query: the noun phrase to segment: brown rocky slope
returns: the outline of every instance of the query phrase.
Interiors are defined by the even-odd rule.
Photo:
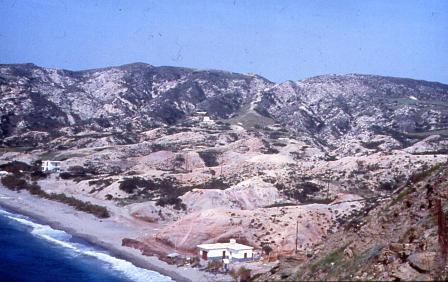
[[[351,219],[337,232],[331,235],[307,258],[303,253],[293,257],[281,259],[279,264],[270,271],[258,277],[259,281],[272,280],[400,280],[446,280],[448,276],[447,256],[448,252],[448,231],[446,223],[448,218],[448,163],[434,167],[424,173],[416,174],[389,199],[382,202],[375,208]]]

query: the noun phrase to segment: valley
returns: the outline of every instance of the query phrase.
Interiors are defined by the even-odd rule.
[[[176,252],[186,257],[196,257],[198,244],[224,242],[232,238],[253,247],[260,256],[260,262],[246,265],[258,279],[323,279],[341,277],[323,263],[314,267],[326,250],[344,250],[359,239],[351,228],[355,219],[378,225],[376,215],[396,209],[409,197],[419,198],[426,184],[436,181],[434,172],[445,174],[448,160],[448,85],[408,79],[355,74],[319,76],[295,82],[274,83],[260,76],[233,73],[222,71],[153,66],[137,63],[123,66],[81,71],[73,71],[42,68],[31,64],[17,65],[0,65],[0,168],[16,178],[40,187],[42,195],[60,194],[106,208],[109,214],[108,220],[127,223],[136,230],[113,238],[116,244],[165,260],[168,254]],[[44,160],[59,161],[63,170],[59,173],[37,174],[36,169]],[[386,279],[398,276],[355,273],[349,279]],[[284,258],[294,258],[294,266],[282,272],[277,270],[287,264]],[[352,249],[361,252],[373,246],[357,243]],[[440,197],[446,202],[446,186],[441,185]],[[10,189],[28,193],[21,187],[11,185]],[[410,280],[421,278],[410,269]],[[413,192],[397,197],[412,185]],[[415,223],[404,221],[403,231]],[[383,270],[392,272],[402,265]],[[365,231],[368,237],[375,226]],[[430,211],[425,211],[424,217],[430,217]],[[434,275],[429,269],[424,275]],[[273,250],[266,254],[266,246]]]

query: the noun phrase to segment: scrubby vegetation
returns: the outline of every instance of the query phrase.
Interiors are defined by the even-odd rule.
[[[65,194],[61,193],[53,193],[49,194],[41,190],[43,194],[41,196],[48,199],[53,200],[67,204],[73,207],[78,210],[92,214],[99,218],[106,218],[111,217],[106,207],[93,204],[89,202],[84,202],[80,200],[70,196],[66,196]]]
[[[323,269],[332,268],[334,264],[343,260],[344,258],[344,253],[345,246],[331,252],[326,256],[320,260],[317,261],[311,264],[310,267],[311,272],[315,272],[315,271]]]
[[[243,282],[247,281],[247,282],[251,280],[251,270],[246,268],[244,266],[240,268],[238,272],[239,276],[241,282]]]
[[[78,210],[85,212],[90,213],[100,218],[107,218],[111,216],[108,211],[105,207],[93,204],[89,202],[84,202],[71,196],[67,196],[62,193],[48,193],[41,189],[41,187],[35,182],[29,183],[25,178],[25,174],[23,174],[23,170],[13,170],[17,172],[17,173],[7,175],[1,178],[1,183],[7,188],[14,191],[26,190],[30,193],[37,196],[51,200],[57,201],[71,206]],[[12,167],[17,168],[25,168],[24,164],[19,164],[15,163]],[[29,168],[28,172],[32,171],[30,172],[30,178],[32,179],[33,170]]]
[[[219,189],[224,190],[230,187],[230,184],[226,183],[222,178],[218,178],[212,177],[210,180],[202,184],[196,185],[193,187],[191,188],[208,189]]]
[[[282,203],[276,203],[263,207],[266,208],[282,207],[293,206],[297,206],[297,204],[293,203],[284,202]]]
[[[15,174],[11,174],[3,177],[1,179],[2,184],[7,188],[11,190],[16,190],[26,189],[27,183],[24,179],[22,179],[16,175]]]
[[[152,183],[148,180],[138,177],[134,177],[130,178],[125,178],[119,185],[119,189],[129,194],[131,194],[135,192],[138,188],[147,188],[151,190],[150,188]]]
[[[13,161],[8,163],[0,165],[0,170],[2,170],[6,171],[15,175],[22,175],[25,173],[29,173],[32,179],[32,180],[36,180],[44,178],[48,175],[41,171],[41,161],[38,161],[34,162],[30,165],[26,163],[18,161]]]
[[[107,178],[105,179],[100,179],[92,180],[88,182],[89,186],[95,185],[98,186],[106,187],[111,185],[114,181],[112,178]]]
[[[214,167],[219,165],[218,159],[219,155],[219,152],[212,150],[209,150],[205,151],[199,151],[198,153],[199,155],[202,159],[207,167]]]
[[[276,154],[280,152],[276,149],[277,148],[272,147],[270,143],[267,141],[263,139],[262,140],[264,146],[261,150],[262,153],[265,154]]]
[[[184,194],[186,191],[180,187],[176,179],[172,178],[164,178],[146,179],[139,177],[134,177],[130,178],[126,178],[119,184],[119,189],[129,194],[134,194],[128,198],[134,200],[157,200],[156,204],[160,206],[171,205],[176,209],[186,209],[186,207],[178,197]]]
[[[418,173],[412,174],[409,180],[413,183],[416,183],[420,181],[429,176],[442,167],[442,164],[437,164],[439,165],[435,165]]]
[[[23,162],[17,161],[13,161],[8,163],[0,165],[0,170],[2,170],[6,171],[10,173],[17,174],[25,172],[29,172],[32,170],[32,166],[27,164]]]
[[[324,191],[324,187],[314,183],[306,181],[298,181],[296,184],[289,188],[285,185],[281,183],[275,183],[275,187],[284,193],[288,198],[297,200],[303,203],[314,203],[318,201],[326,203],[327,199],[323,200],[321,199],[319,200],[315,197],[318,196],[320,192]],[[329,198],[328,201],[332,201]]]
[[[209,271],[213,273],[216,273],[223,268],[223,264],[222,260],[210,260],[207,265],[207,271]]]
[[[159,198],[155,204],[163,207],[166,205],[172,205],[174,209],[181,210],[186,210],[186,206],[182,201],[180,198],[168,197],[164,196],[166,197]]]
[[[124,178],[119,185],[119,189],[131,195],[127,199],[125,202],[135,202],[151,200],[155,200],[157,205],[162,206],[169,205],[178,210],[185,210],[186,208],[179,197],[183,195],[187,192],[197,188],[204,189],[226,189],[230,187],[230,185],[220,178],[212,178],[207,182],[192,186],[181,186],[179,182],[174,178],[170,177],[163,178],[145,179],[140,177]]]
[[[78,181],[89,179],[94,173],[94,172],[82,166],[72,166],[68,168],[66,172],[62,172],[59,174],[60,178],[65,179],[72,179],[75,181],[80,182]]]
[[[385,142],[383,141],[371,141],[369,142],[361,142],[361,145],[367,149],[375,150],[379,149],[377,148]]]
[[[380,183],[378,188],[380,189],[378,190],[387,191],[391,191],[395,190],[398,186],[397,183],[389,181],[388,182],[384,182]]]

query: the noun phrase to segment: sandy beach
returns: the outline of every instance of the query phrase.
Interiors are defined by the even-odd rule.
[[[0,186],[0,206],[30,217],[41,223],[49,225],[53,228],[65,231],[71,234],[82,238],[94,245],[97,245],[107,250],[114,256],[128,261],[139,267],[156,271],[177,281],[201,281],[222,280],[226,277],[217,277],[211,274],[187,267],[179,267],[165,263],[157,258],[143,255],[138,250],[121,246],[122,238],[134,238],[143,232],[147,234],[150,230],[151,226],[146,229],[137,228],[132,222],[122,221],[118,221],[113,217],[105,219],[100,219],[90,214],[78,211],[67,205],[34,196],[25,191],[17,192],[12,191]]]

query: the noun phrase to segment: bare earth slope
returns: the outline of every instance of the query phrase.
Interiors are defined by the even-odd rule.
[[[380,280],[384,281],[405,280],[419,281],[426,280],[446,280],[448,276],[447,256],[448,252],[448,231],[446,227],[448,208],[448,165],[444,164],[436,167],[416,177],[406,185],[400,188],[399,192],[364,214],[353,217],[335,234],[329,235],[327,239],[314,249],[312,257],[305,257],[303,253],[291,258],[283,260],[269,272],[259,277],[260,281],[269,280],[291,279],[298,280]]]
[[[48,194],[58,193],[106,207],[112,218],[124,218],[139,226],[134,237],[125,242],[148,253],[154,250],[160,255],[173,251],[191,255],[199,243],[225,241],[233,237],[254,247],[259,252],[266,244],[272,248],[271,259],[296,254],[296,236],[300,239],[297,250],[306,256],[312,254],[353,216],[366,216],[366,210],[383,211],[385,205],[381,201],[399,193],[410,180],[448,160],[448,86],[440,83],[369,75],[324,75],[295,82],[273,83],[263,77],[222,71],[153,66],[141,63],[120,66],[82,71],[73,71],[44,68],[29,64],[0,66],[0,170],[9,170],[30,183],[34,181]],[[18,161],[37,167],[41,160],[60,160],[63,172],[44,176],[36,174]],[[148,235],[139,231],[148,229],[147,223],[158,226]],[[303,277],[320,279],[328,276],[308,276]]]

